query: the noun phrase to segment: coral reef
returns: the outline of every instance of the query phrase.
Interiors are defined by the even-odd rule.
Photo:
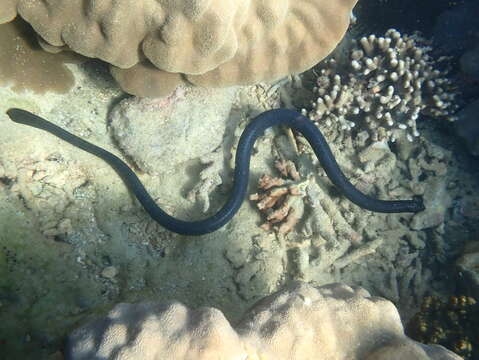
[[[222,310],[233,324],[254,301],[276,290],[289,279],[303,278],[321,284],[336,281],[360,284],[371,292],[394,300],[402,316],[415,309],[415,300],[424,296],[424,289],[436,288],[446,273],[432,269],[430,262],[454,252],[443,245],[460,235],[461,230],[449,236],[446,231],[451,207],[445,208],[446,216],[428,213],[443,222],[435,227],[412,231],[409,225],[410,215],[392,216],[367,212],[341,199],[322,174],[321,166],[308,160],[308,153],[297,156],[293,148],[285,155],[282,148],[291,141],[280,128],[270,130],[257,142],[252,160],[252,177],[259,178],[261,174],[271,174],[271,159],[276,156],[275,149],[280,148],[285,158],[294,160],[300,173],[313,172],[316,177],[305,200],[307,213],[285,240],[280,241],[273,232],[265,232],[258,228],[259,214],[256,208],[245,204],[229,226],[198,241],[187,241],[167,232],[150,219],[128,195],[118,177],[108,166],[69,146],[0,118],[0,152],[5,168],[5,181],[12,184],[2,186],[0,216],[1,241],[8,250],[8,267],[2,271],[2,326],[0,330],[0,352],[13,358],[34,359],[56,348],[60,338],[78,319],[118,302],[179,300],[190,307],[213,306]],[[394,147],[386,144],[364,144],[358,139],[332,143],[334,153],[348,177],[369,194],[385,198],[403,198],[418,194],[438,179],[445,184],[454,202],[478,193],[467,173],[463,172],[451,152],[428,141],[426,136],[413,143],[397,141]],[[107,89],[115,90],[109,95],[102,84],[88,79],[68,95],[30,98],[13,94],[1,88],[3,108],[24,105],[62,126],[116,153],[120,153],[105,125],[109,106],[122,95],[110,81]],[[72,233],[59,235],[57,241],[42,237],[34,220],[48,214],[50,206],[39,207],[40,198],[32,197],[25,204],[20,193],[11,193],[11,187],[29,187],[28,177],[15,177],[15,171],[34,155],[41,163],[38,169],[47,167],[49,155],[60,151],[64,160],[60,163],[73,175],[79,173],[88,179],[68,213],[55,212],[53,218],[57,223],[66,217],[71,219]],[[189,218],[201,216],[200,211],[183,197],[198,179],[196,167],[183,163],[164,176],[141,175],[148,189],[155,190],[159,202],[172,214]],[[245,88],[230,114],[223,144],[212,157],[230,159],[231,146],[247,121],[276,103],[278,87],[262,85]],[[210,197],[212,210],[224,202],[225,194],[220,187]],[[310,198],[318,201],[320,206],[310,216]],[[44,185],[50,179],[42,178],[37,183]],[[115,277],[111,277],[111,267],[117,269]],[[59,197],[45,199],[53,204]],[[60,189],[71,186],[67,181]],[[4,254],[0,247],[0,263]]]
[[[473,203],[478,193],[476,165],[462,156],[444,122],[425,119],[417,124],[422,135],[410,144],[399,137],[394,145],[371,141],[369,132],[321,127],[347,177],[364,192],[385,199],[423,195],[429,210],[417,217],[411,229],[411,215],[372,214],[342,200],[313,158],[308,159],[307,145],[296,139],[299,158],[294,146],[283,157],[294,161],[303,180],[314,174],[302,199],[306,212],[286,238],[259,229],[262,215],[254,205],[245,203],[233,221],[225,228],[195,241],[170,234],[149,218],[128,193],[116,174],[106,165],[58,140],[10,122],[0,113],[0,323],[0,354],[7,359],[45,359],[59,348],[62,337],[80,321],[120,302],[179,300],[190,309],[205,306],[221,309],[231,324],[235,324],[255,301],[277,290],[292,279],[303,279],[320,285],[335,281],[362,286],[372,294],[388,298],[398,309],[404,322],[417,311],[418,303],[427,294],[448,294],[452,276],[451,265],[461,253],[461,239],[478,240],[470,233],[479,226],[477,211]],[[168,174],[140,173],[145,186],[155,193],[155,198],[169,213],[191,219],[201,217],[201,210],[213,211],[222,205],[230,188],[231,151],[245,124],[261,112],[278,106],[279,94],[287,107],[303,108],[294,96],[309,93],[305,77],[295,76],[270,84],[242,87],[228,118],[221,145],[200,157],[170,168],[167,158]],[[68,67],[75,75],[75,86],[67,94],[38,96],[29,91],[18,95],[9,87],[0,87],[0,108],[24,107],[116,154],[124,154],[112,136],[107,120],[111,110],[124,96],[107,72],[108,66],[97,61]],[[173,90],[184,75],[160,72],[147,60],[128,69],[110,68],[128,92],[139,88],[148,96]],[[253,180],[264,174],[278,175],[271,165],[277,150],[292,141],[281,128],[268,130],[257,142],[251,162]],[[382,8],[396,6],[416,24],[413,1],[387,0]],[[470,274],[476,269],[477,250],[465,253],[459,274]],[[3,0],[0,21],[10,21],[16,14],[17,1]],[[381,20],[390,27],[390,19],[374,18],[369,14],[371,22],[357,21],[366,34],[371,34],[370,25]],[[188,191],[201,207],[185,199]],[[189,112],[195,114],[202,105],[197,103]],[[197,117],[198,128],[209,120]],[[202,128],[203,137],[209,138],[213,134]],[[170,106],[159,100],[161,112]],[[137,140],[147,139],[149,134],[143,132]],[[56,1],[40,1],[34,4],[52,4]],[[369,8],[378,7],[378,2],[370,2]],[[178,151],[190,151],[189,144]],[[294,87],[286,88],[290,80]]]
[[[373,297],[363,288],[352,288],[343,284],[333,284],[317,287],[296,281],[284,289],[263,299],[247,312],[234,329],[221,312],[213,308],[190,309],[180,303],[159,304],[155,303],[119,304],[105,317],[95,320],[76,330],[69,336],[66,348],[66,360],[123,359],[140,359],[145,360],[161,358],[182,359],[278,359],[299,360],[320,358],[377,360],[384,359],[461,359],[441,346],[420,344],[406,337],[397,311],[393,304],[384,299]]]
[[[279,91],[281,82],[271,84],[260,83],[255,85],[236,88],[236,96],[232,107],[228,117],[227,127],[223,141],[223,146],[218,147],[214,151],[199,157],[199,160],[204,167],[199,174],[200,181],[193,186],[188,192],[187,197],[190,201],[194,201],[201,204],[202,210],[205,214],[210,208],[210,204],[212,195],[219,186],[223,184],[223,177],[225,177],[225,183],[228,184],[228,175],[225,176],[225,163],[230,165],[232,169],[234,166],[234,151],[237,145],[237,141],[244,127],[237,124],[240,122],[246,123],[245,113],[251,113],[251,117],[258,116],[261,112],[280,107]],[[225,148],[229,149],[225,153]],[[232,152],[228,147],[231,146]]]
[[[321,172],[321,166],[302,153],[298,159],[289,137],[279,128],[270,130],[257,142],[252,160],[252,175],[271,174],[271,160],[279,148],[284,158],[293,159],[304,179],[312,172],[316,176],[306,189],[305,201],[307,213],[285,240],[257,228],[260,217],[256,208],[245,204],[229,226],[198,241],[187,241],[171,235],[151,220],[128,195],[116,174],[104,164],[66,145],[2,119],[0,137],[1,158],[14,161],[5,167],[7,184],[0,194],[3,206],[9,209],[11,216],[1,215],[2,242],[7,246],[12,261],[1,277],[9,288],[2,300],[2,328],[0,334],[0,351],[17,357],[34,358],[39,347],[44,351],[55,348],[60,336],[79,318],[97,311],[99,304],[140,301],[145,298],[166,301],[174,298],[190,306],[213,306],[221,309],[233,323],[258,298],[276,290],[289,279],[301,278],[322,284],[333,281],[342,281],[362,286],[395,302],[402,315],[415,310],[415,300],[438,283],[436,271],[431,272],[429,260],[451,253],[443,244],[448,242],[444,227],[451,209],[447,203],[438,202],[436,209],[447,214],[426,213],[431,220],[418,223],[439,224],[430,228],[410,230],[410,215],[392,216],[368,213],[341,199]],[[452,153],[422,138],[412,143],[398,139],[394,147],[383,143],[365,144],[360,138],[332,143],[333,152],[349,178],[366,193],[384,198],[408,198],[414,194],[421,194],[431,183],[444,183],[454,201],[477,193],[466,173],[459,170]],[[29,187],[28,177],[15,177],[14,169],[34,156],[41,161],[37,169],[45,168],[49,155],[59,150],[71,174],[82,173],[88,182],[75,200],[85,205],[78,210],[64,213],[56,212],[50,217],[58,223],[65,217],[71,218],[72,233],[58,235],[60,242],[40,236],[34,220],[48,214],[49,206],[39,207],[40,198],[32,197],[23,205],[21,193],[12,192],[10,187]],[[47,99],[19,97],[2,88],[4,107],[26,105],[65,128],[117,153],[121,153],[104,125],[108,107],[121,94],[116,89],[111,97],[95,83],[88,81],[62,97],[51,95]],[[195,159],[194,166],[182,163],[164,176],[141,175],[148,188],[156,192],[155,198],[169,213],[190,218],[201,216],[200,211],[183,197],[194,186],[200,164]],[[228,121],[220,154],[207,154],[201,158],[230,159],[231,147],[244,124],[261,112],[277,103],[278,86],[261,85],[243,89]],[[225,194],[220,187],[210,197],[212,210],[224,203]],[[21,246],[11,245],[18,237],[11,227],[26,232]],[[38,263],[49,250],[48,267],[41,267]],[[216,170],[208,175],[214,184],[217,174]],[[37,183],[44,185],[50,179],[42,177]],[[62,296],[66,289],[72,294],[68,299]],[[435,200],[432,192],[427,200],[430,204]],[[52,204],[60,198],[45,199]],[[292,149],[285,154],[286,143]],[[208,137],[212,134],[206,129],[203,133]],[[52,325],[45,329],[47,320]]]
[[[479,305],[475,299],[471,297],[461,296],[451,296],[447,302],[442,301],[436,297],[425,297],[421,306],[421,311],[415,315],[407,325],[406,332],[413,339],[420,342],[430,344],[439,344],[448,348],[460,355],[466,360],[475,359],[479,356]]]
[[[128,1],[101,3],[89,0],[36,2],[21,0],[9,0],[6,14],[0,19],[4,22],[11,20],[17,13],[31,24],[41,39],[40,44],[48,51],[63,49],[70,49],[85,56],[102,59],[112,65],[114,76],[125,90],[140,96],[165,95],[184,81],[203,86],[226,86],[278,79],[286,75],[303,71],[311,67],[327,55],[337,44],[343,36],[349,24],[350,13],[357,0],[319,1],[263,1],[255,0],[243,1],[233,0],[154,2],[143,4],[132,0]]]
[[[311,110],[303,109],[303,113],[316,122],[322,130],[337,132],[352,131],[356,134],[365,130],[371,141],[394,140],[404,131],[409,141],[420,135],[417,129],[416,120],[421,113],[434,117],[454,120],[453,114],[456,109],[455,100],[455,92],[452,88],[452,82],[446,76],[448,72],[437,70],[437,62],[429,54],[431,49],[427,41],[417,35],[400,34],[397,30],[391,29],[381,36],[370,35],[352,43],[347,62],[333,57],[317,66],[314,71],[317,75],[316,86],[313,90],[315,94]]]

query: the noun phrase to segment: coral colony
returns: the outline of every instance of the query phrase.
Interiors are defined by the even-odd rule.
[[[317,85],[313,90],[317,97],[309,111],[303,108],[302,112],[322,127],[335,127],[344,131],[367,130],[372,141],[395,140],[399,132],[404,132],[409,142],[419,135],[416,124],[416,120],[420,114],[451,120],[455,120],[453,114],[456,109],[454,101],[456,95],[452,88],[451,80],[445,77],[446,73],[435,69],[436,61],[428,54],[431,49],[425,40],[416,35],[412,36],[401,34],[396,30],[390,28],[383,37],[371,36],[360,38],[359,43],[355,41],[349,53],[349,64],[343,67],[333,57],[317,66]]]
[[[255,0],[233,1],[154,1],[151,6],[132,6],[131,1],[98,2],[92,1],[62,1],[34,2],[27,0],[6,0],[0,15],[0,23],[8,22],[18,15],[28,20],[38,34],[41,46],[48,51],[57,52],[67,48],[92,58],[99,58],[111,64],[111,73],[125,91],[138,96],[166,96],[178,86],[185,83],[209,87],[222,87],[276,80],[290,74],[305,71],[325,57],[335,48],[349,26],[351,10],[358,0],[324,1],[269,1]]]

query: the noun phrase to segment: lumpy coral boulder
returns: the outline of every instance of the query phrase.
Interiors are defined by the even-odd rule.
[[[69,1],[55,0],[46,1],[6,0],[5,12],[0,18],[0,23],[12,20],[17,14],[29,22],[38,34],[40,43],[46,50],[69,49],[88,57],[101,59],[111,64],[113,75],[125,90],[140,96],[166,95],[178,84],[185,81],[202,86],[226,86],[278,79],[286,75],[303,71],[311,67],[331,52],[343,36],[349,24],[350,13],[357,0],[282,0],[217,0],[139,1],[133,0],[111,1],[76,0]],[[152,78],[164,85],[159,86],[151,83]],[[145,82],[138,81],[138,77],[143,78]]]
[[[352,288],[343,284],[333,284],[317,287],[297,282],[280,291],[265,298],[254,306],[234,328],[219,310],[212,308],[190,309],[179,303],[159,304],[153,303],[119,304],[105,317],[94,321],[73,332],[68,339],[66,349],[66,359],[74,360],[115,359],[143,360],[164,359],[274,359],[278,360],[365,359],[373,360],[410,359],[462,359],[441,346],[426,346],[405,337],[398,312],[392,303],[384,299],[373,297],[363,288]]]

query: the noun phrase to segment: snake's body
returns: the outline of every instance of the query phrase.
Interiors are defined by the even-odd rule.
[[[236,213],[240,207],[246,195],[248,186],[250,160],[254,142],[267,128],[278,125],[285,125],[299,132],[307,139],[332,183],[351,201],[361,207],[372,211],[386,213],[417,212],[425,209],[421,199],[389,201],[376,199],[364,194],[355,188],[342,173],[325,139],[317,127],[307,118],[296,111],[285,109],[277,109],[264,112],[251,121],[245,129],[240,138],[236,154],[233,187],[227,201],[217,213],[205,219],[197,221],[186,221],[170,216],[159,207],[148,193],[135,173],[119,158],[113,154],[74,135],[40,117],[22,109],[10,109],[6,112],[14,122],[24,124],[44,130],[77,147],[86,151],[102,159],[112,166],[145,209],[150,216],[162,226],[173,232],[186,235],[200,235],[212,232],[225,225]]]

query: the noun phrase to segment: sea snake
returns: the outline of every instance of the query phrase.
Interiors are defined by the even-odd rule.
[[[387,213],[418,212],[424,210],[422,199],[389,201],[376,199],[364,194],[354,187],[341,171],[324,137],[314,123],[304,116],[295,111],[287,109],[276,109],[263,112],[251,121],[246,127],[239,140],[235,160],[234,179],[233,188],[225,204],[217,213],[205,219],[197,221],[186,221],[178,219],[169,215],[159,207],[148,193],[135,173],[119,158],[113,154],[76,136],[40,117],[22,109],[12,108],[7,111],[8,115],[14,122],[31,126],[44,130],[73,145],[102,159],[106,162],[116,171],[150,216],[162,226],[173,232],[186,235],[203,235],[214,231],[225,225],[238,211],[247,193],[251,153],[256,139],[269,127],[280,125],[285,125],[299,132],[307,139],[332,183],[342,192],[344,196],[357,205],[365,209],[377,212]]]

